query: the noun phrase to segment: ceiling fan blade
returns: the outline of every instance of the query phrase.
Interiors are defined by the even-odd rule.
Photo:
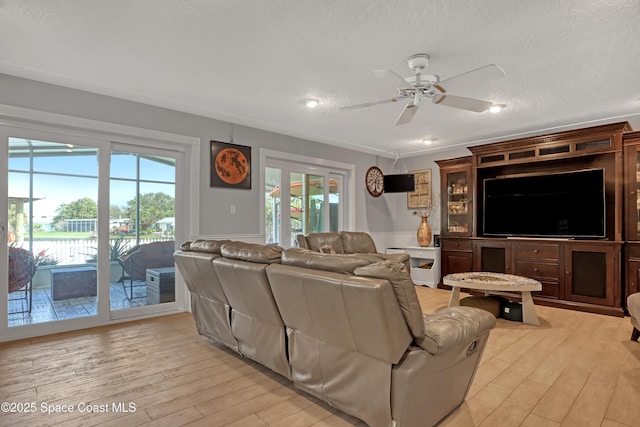
[[[462,109],[475,112],[481,112],[485,111],[493,105],[491,102],[475,99],[457,96],[447,95],[441,95],[433,99],[433,103],[436,104],[443,105],[455,108]]]
[[[410,104],[407,104],[398,118],[395,123],[396,126],[404,124],[409,123],[412,119],[419,107],[412,102],[408,103]]]
[[[395,97],[393,98],[383,100],[370,102],[342,107],[338,110],[342,111],[346,111],[363,108],[389,103],[393,103],[397,102],[397,101],[402,98]]]
[[[401,76],[393,71],[389,70],[374,70],[373,73],[379,78],[387,81],[394,85],[395,87],[403,89],[413,89],[414,87],[410,84]]]
[[[439,82],[439,85],[450,91],[453,86],[473,84],[474,85],[505,76],[505,72],[497,64],[490,64],[461,74],[460,74]]]

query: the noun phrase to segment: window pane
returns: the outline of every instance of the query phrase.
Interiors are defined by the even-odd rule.
[[[340,213],[339,209],[340,195],[339,193],[341,185],[339,178],[332,176],[330,179],[330,187],[329,194],[330,212],[329,210],[330,218],[330,232],[336,232],[340,231]]]
[[[137,245],[136,252],[127,257],[123,264],[122,288],[112,289],[111,310],[121,310],[137,306],[152,305],[175,301],[173,248],[175,235],[175,160],[132,153],[113,152],[111,164],[111,182],[110,231],[113,237],[112,249],[117,241],[124,244],[124,250]]]
[[[97,149],[91,147],[75,146],[68,144],[64,144],[49,142],[43,142],[33,141],[33,170],[39,172],[60,173],[64,174],[97,176]]]
[[[30,146],[28,140],[10,137],[9,140],[9,160],[8,164],[9,170],[29,171],[30,167],[30,158],[29,160],[30,152]]]
[[[325,182],[323,176],[311,175],[304,174],[303,177],[303,183],[306,184],[306,194],[302,194],[306,199],[306,204],[308,207],[307,225],[305,234],[316,232],[324,232],[324,198]]]
[[[279,240],[281,225],[281,196],[280,192],[281,184],[281,170],[267,167],[265,170],[265,235],[267,244],[279,244]]]
[[[110,234],[131,234],[132,231],[135,231],[135,223],[131,220],[135,217],[136,205],[136,185],[135,181],[127,181],[111,179],[110,194],[111,201],[110,210]]]
[[[136,179],[137,167],[137,162],[136,155],[128,153],[116,152],[112,152],[111,161],[110,174],[111,178],[121,178]]]
[[[31,214],[31,199],[29,195],[29,175],[22,173],[9,173],[8,177],[9,189],[9,207],[8,218],[9,222],[8,233],[8,240],[10,244],[19,247],[30,250],[32,249],[29,245],[29,230]]]
[[[140,233],[146,235],[152,235],[173,236],[175,224],[175,188],[174,184],[141,183],[139,200],[140,208],[140,218],[138,222]]]
[[[316,175],[296,173],[290,173],[290,198],[291,232],[291,245],[295,246],[296,234],[305,234],[324,231],[324,177]]]
[[[140,179],[145,180],[156,181],[175,182],[175,159],[147,156],[140,156]]]

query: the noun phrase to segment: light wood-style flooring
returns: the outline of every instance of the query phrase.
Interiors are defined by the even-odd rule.
[[[0,412],[0,426],[171,426],[300,426],[335,427],[365,424],[292,387],[284,378],[197,335],[190,313],[0,344],[0,402],[13,402],[14,406],[35,404],[35,412],[16,414]],[[628,319],[537,306],[541,324],[537,327],[500,319],[492,332],[475,380],[465,403],[442,422],[441,426],[606,426],[640,426],[640,344],[629,340],[632,328]],[[418,287],[418,292],[424,312],[429,313],[448,304],[449,291]],[[98,412],[79,412],[85,403]],[[73,412],[63,413],[63,405],[73,405]],[[43,410],[49,407],[58,412],[47,415]]]

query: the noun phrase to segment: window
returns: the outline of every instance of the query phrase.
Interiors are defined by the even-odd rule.
[[[296,235],[317,232],[348,230],[353,226],[352,200],[353,194],[347,190],[353,181],[354,166],[325,160],[262,150],[264,169],[263,187],[264,191],[264,225],[265,243],[270,244],[278,244],[286,248],[295,246]]]

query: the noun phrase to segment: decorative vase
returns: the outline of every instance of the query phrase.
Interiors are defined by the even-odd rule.
[[[432,231],[430,226],[428,222],[428,216],[421,216],[421,222],[418,228],[417,233],[417,238],[418,244],[422,247],[426,247],[430,245],[432,238]]]

